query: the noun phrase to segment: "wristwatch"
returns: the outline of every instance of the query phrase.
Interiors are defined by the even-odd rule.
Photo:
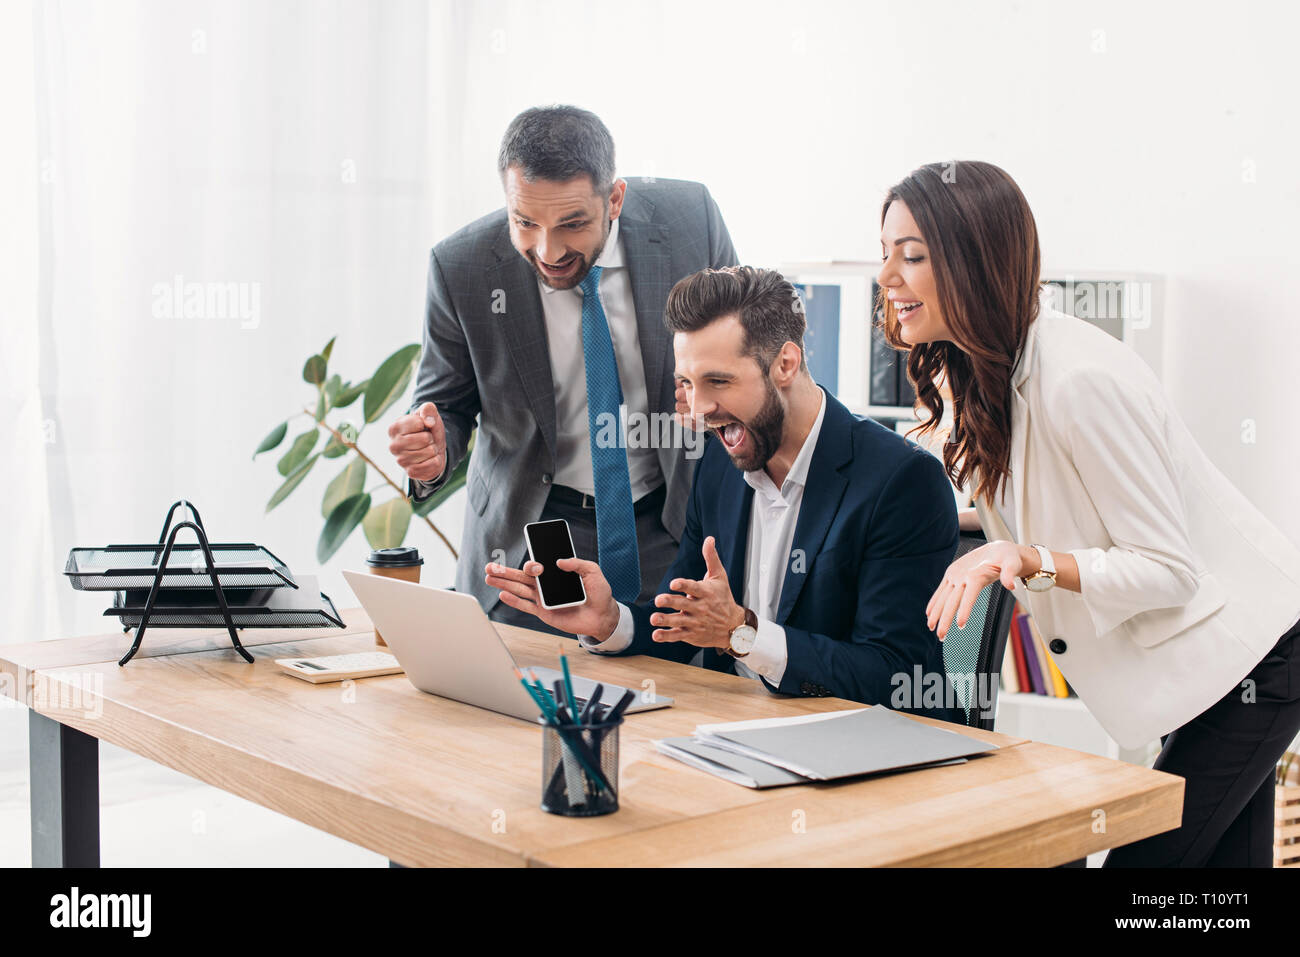
[[[745,607],[743,623],[731,631],[728,646],[722,649],[734,657],[742,658],[748,655],[752,649],[757,639],[757,632],[758,620],[755,612]]]
[[[1041,545],[1031,545],[1040,555],[1041,566],[1040,570],[1031,576],[1021,578],[1022,583],[1032,592],[1044,592],[1054,587],[1056,583],[1056,571],[1050,551]]]

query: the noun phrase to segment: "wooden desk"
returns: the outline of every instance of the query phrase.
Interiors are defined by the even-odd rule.
[[[674,708],[628,716],[621,731],[620,811],[602,818],[570,819],[541,812],[541,731],[525,722],[419,692],[401,675],[317,686],[283,675],[271,658],[373,650],[372,628],[361,609],[348,609],[343,630],[245,630],[240,638],[256,662],[239,659],[224,631],[153,631],[136,659],[122,669],[115,663],[129,637],[113,634],[0,648],[0,689],[32,708],[33,864],[98,864],[97,740],[107,741],[408,865],[1055,865],[1179,825],[1183,779],[1118,762],[956,725],[944,726],[999,745],[1000,750],[960,765],[863,780],[758,791],[733,785],[656,753],[650,739],[689,734],[698,723],[835,710],[854,705],[839,698],[777,698],[750,680],[647,657],[603,658],[569,651],[578,674],[639,689],[647,679],[676,700]],[[502,625],[503,636],[519,664],[554,666],[562,638]]]

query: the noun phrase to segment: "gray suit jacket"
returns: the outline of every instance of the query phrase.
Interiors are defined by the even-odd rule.
[[[446,476],[460,463],[477,417],[478,434],[468,473],[468,507],[455,588],[475,595],[487,611],[500,599],[484,582],[484,564],[497,559],[519,568],[526,555],[522,526],[540,518],[556,469],[556,413],[547,334],[535,272],[511,243],[504,208],[471,223],[435,246],[431,253],[422,354],[412,409],[432,400],[438,407],[448,440]],[[662,320],[667,295],[674,282],[704,268],[737,265],[736,253],[717,206],[703,184],[676,180],[643,181],[631,178],[620,217],[620,231],[631,278],[650,412],[671,412],[675,409],[672,340]],[[662,525],[680,540],[694,467],[681,448],[658,450],[660,468],[667,482]],[[417,502],[432,493],[440,483],[409,483]],[[581,349],[581,342],[553,345]]]

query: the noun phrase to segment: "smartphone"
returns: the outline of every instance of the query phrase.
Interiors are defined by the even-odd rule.
[[[568,523],[564,520],[553,520],[526,524],[524,531],[530,559],[543,564],[543,571],[538,580],[542,607],[548,610],[583,605],[586,600],[585,590],[580,576],[575,572],[561,570],[556,565],[558,559],[576,557]]]

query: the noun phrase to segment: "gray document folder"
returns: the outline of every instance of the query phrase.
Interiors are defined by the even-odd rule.
[[[749,788],[766,788],[793,784],[808,783],[808,778],[763,761],[701,743],[689,737],[680,737],[660,740],[653,742],[658,750],[688,765]]]
[[[936,764],[996,750],[996,746],[965,735],[924,724],[878,705],[858,711],[840,712],[819,721],[814,715],[792,721],[757,722],[758,728],[751,722],[698,727],[696,741],[769,763],[813,780],[828,780]]]

